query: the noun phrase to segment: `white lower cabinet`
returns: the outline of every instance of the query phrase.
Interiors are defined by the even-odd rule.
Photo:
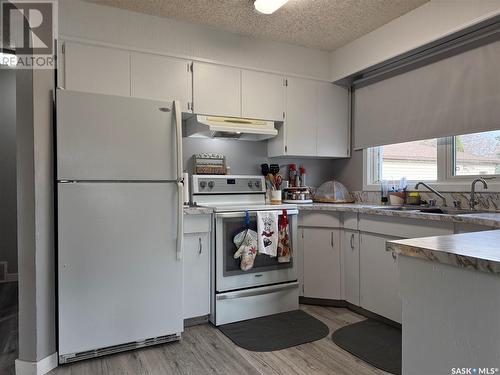
[[[183,315],[184,319],[205,316],[210,314],[210,233],[188,233],[184,235],[183,264],[183,275],[184,287],[183,292],[184,296],[183,309]]]
[[[337,228],[332,229],[326,228],[303,228],[302,233],[303,237],[302,241],[303,263],[303,293],[304,297],[336,300],[341,299],[341,266],[340,230]]]
[[[398,272],[397,257],[391,252],[386,251],[386,241],[398,239],[393,237],[375,234],[361,233],[360,238],[359,264],[360,300],[360,306],[367,310],[371,311],[397,322],[401,322],[401,299],[399,289],[399,279]]]
[[[343,295],[346,301],[358,306],[360,305],[360,298],[359,291],[360,286],[359,282],[360,278],[360,267],[359,260],[360,262],[359,232],[354,230],[343,230],[342,263],[342,283]]]

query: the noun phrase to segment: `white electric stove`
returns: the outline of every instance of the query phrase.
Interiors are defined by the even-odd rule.
[[[211,274],[212,278],[211,298],[212,306],[211,320],[213,324],[219,325],[298,309],[298,291],[296,255],[297,251],[297,206],[293,204],[270,205],[266,203],[265,181],[263,176],[224,175],[193,175],[192,201],[201,206],[210,207],[214,210],[214,224],[212,240]],[[290,242],[292,249],[292,260],[288,263],[279,263],[276,257],[259,254],[255,259],[253,268],[246,271],[240,270],[240,259],[234,259],[236,248],[233,242],[234,235],[244,227],[247,211],[250,219],[250,228],[256,230],[257,222],[257,211],[277,211],[281,216],[285,209],[288,217]]]

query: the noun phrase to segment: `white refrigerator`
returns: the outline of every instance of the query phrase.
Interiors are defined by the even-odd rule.
[[[58,297],[58,344],[59,362],[63,363],[175,340],[179,338],[183,330],[182,307],[182,269],[181,260],[183,227],[181,114],[179,101],[168,102],[62,90],[57,90],[56,100],[57,236]]]

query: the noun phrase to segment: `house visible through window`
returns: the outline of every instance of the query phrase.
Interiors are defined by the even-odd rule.
[[[454,174],[457,176],[496,175],[500,174],[500,130],[496,131],[487,132],[464,135],[454,137]]]
[[[500,130],[456,136],[439,139],[424,140],[394,144],[371,148],[366,150],[366,183],[376,189],[376,184],[383,180],[394,181],[406,177],[409,182],[426,181],[441,184],[460,184],[466,188],[465,184],[470,183],[472,179],[481,176],[500,177]]]
[[[437,139],[402,143],[382,146],[380,151],[381,163],[381,180],[399,180],[402,176],[410,180],[418,180],[433,181],[437,180]]]

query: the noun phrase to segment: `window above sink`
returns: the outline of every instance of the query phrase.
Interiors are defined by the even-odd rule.
[[[415,141],[369,148],[364,150],[364,174],[363,179],[364,190],[373,191],[379,191],[381,180],[399,181],[401,177],[406,177],[411,191],[417,181],[423,181],[442,192],[470,192],[472,182],[476,177],[495,178],[488,182],[489,188],[486,192],[500,192],[500,134],[500,130],[434,139]]]

